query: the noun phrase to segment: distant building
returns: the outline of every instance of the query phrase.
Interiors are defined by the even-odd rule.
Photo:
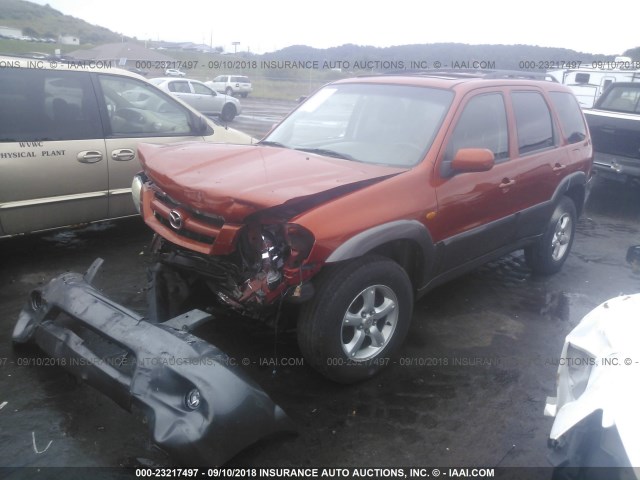
[[[58,43],[65,45],[79,45],[80,43],[79,38],[74,36],[66,36],[60,35],[58,38]]]
[[[168,64],[175,61],[173,58],[156,51],[148,49],[138,43],[128,42],[123,43],[115,43],[102,45],[89,49],[78,50],[70,52],[69,56],[73,57],[79,60],[102,61],[109,61],[120,67],[127,68],[139,68],[143,70],[157,70],[154,68],[157,64],[161,66],[159,70],[163,75],[164,71],[164,64]]]
[[[3,37],[15,39],[21,39],[23,35],[22,34],[22,30],[20,29],[15,28],[11,27],[0,26],[0,36]]]

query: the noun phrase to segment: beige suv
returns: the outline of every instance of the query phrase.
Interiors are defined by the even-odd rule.
[[[131,200],[131,179],[140,169],[136,148],[140,142],[161,143],[200,140],[216,142],[250,143],[251,138],[239,132],[219,127],[182,102],[161,91],[138,75],[119,69],[88,69],[62,63],[0,56],[0,140],[0,237],[131,215],[136,213]]]

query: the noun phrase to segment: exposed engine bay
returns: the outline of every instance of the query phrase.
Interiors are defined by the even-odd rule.
[[[305,282],[319,269],[312,266],[301,266],[313,243],[313,235],[297,225],[279,223],[266,225],[251,223],[245,227],[239,236],[236,249],[228,255],[205,255],[179,247],[159,236],[155,237],[152,246],[157,262],[151,269],[149,304],[156,306],[155,315],[159,318],[170,318],[183,311],[186,303],[196,295],[206,303],[202,307],[212,307],[213,302],[248,316],[256,318],[264,318],[270,316],[279,300],[302,302],[313,294],[312,285]]]

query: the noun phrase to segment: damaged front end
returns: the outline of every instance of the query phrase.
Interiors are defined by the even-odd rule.
[[[154,237],[151,249],[157,262],[150,270],[149,303],[155,316],[160,319],[169,318],[189,308],[193,304],[209,309],[215,303],[253,318],[268,318],[280,299],[296,303],[305,301],[313,295],[313,286],[308,280],[319,270],[319,266],[304,263],[314,243],[314,236],[301,226],[284,222],[263,223],[259,221],[249,221],[239,232],[235,240],[235,250],[225,255],[206,255],[178,246],[158,235]],[[204,291],[204,299],[194,300],[194,296]]]
[[[145,222],[157,235],[152,248],[158,263],[152,270],[152,303],[159,318],[167,318],[184,310],[184,305],[191,303],[186,297],[206,290],[208,298],[195,304],[209,308],[218,304],[254,318],[271,318],[271,312],[281,299],[300,302],[307,300],[313,295],[310,279],[319,271],[326,256],[326,246],[318,245],[312,231],[297,222],[306,212],[402,173],[406,168],[347,161],[293,149],[266,146],[176,145],[169,146],[141,145],[138,154],[144,170],[133,179],[132,190],[134,201]]]
[[[98,258],[84,276],[76,273],[66,273],[52,280],[46,287],[35,289],[21,312],[13,333],[14,343],[34,342],[48,354],[64,360],[65,368],[103,393],[127,410],[142,410],[150,425],[154,442],[179,463],[194,465],[220,465],[247,446],[268,435],[282,431],[294,431],[293,424],[280,407],[222,351],[188,332],[210,318],[209,314],[196,309],[161,323],[154,323],[112,301],[97,291],[91,283],[102,261]]]

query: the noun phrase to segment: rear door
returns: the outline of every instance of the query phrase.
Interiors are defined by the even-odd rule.
[[[191,112],[167,94],[145,82],[132,78],[103,74],[99,74],[97,84],[101,105],[101,109],[106,131],[106,156],[108,168],[108,212],[110,218],[136,214],[131,196],[131,184],[133,176],[141,170],[137,154],[138,143],[166,143],[195,140],[202,140],[203,137],[195,133],[191,125],[193,117]]]
[[[108,211],[108,178],[106,152],[96,98],[89,73],[57,70],[4,68],[0,71],[0,235],[10,235],[87,222],[106,218]]]
[[[196,96],[194,96],[190,86],[190,83],[186,80],[173,80],[169,81],[167,87],[171,94],[176,97],[188,104],[197,109]]]
[[[513,161],[514,189],[513,205],[518,214],[517,238],[525,238],[540,234],[544,231],[551,215],[553,207],[551,200],[561,180],[573,167],[568,147],[563,147],[558,127],[554,122],[547,100],[541,91],[530,89],[512,89],[510,96],[514,118],[517,143]]]

